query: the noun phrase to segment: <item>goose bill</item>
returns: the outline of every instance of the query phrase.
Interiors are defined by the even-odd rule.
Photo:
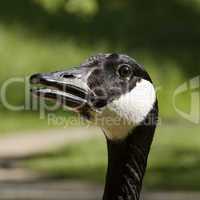
[[[63,80],[46,79],[45,77],[41,76],[38,75],[31,78],[30,81],[33,88],[31,91],[32,95],[41,98],[49,100],[57,101],[63,105],[66,106],[71,109],[75,110],[79,110],[79,109],[87,104],[87,100],[88,92],[80,86],[84,84],[80,80],[72,79],[66,80],[61,81]],[[39,86],[36,85],[41,85],[41,87]],[[35,86],[36,88],[33,87]]]

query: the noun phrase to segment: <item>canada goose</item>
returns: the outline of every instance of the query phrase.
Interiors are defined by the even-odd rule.
[[[135,60],[126,55],[114,54],[99,54],[90,58],[78,67],[65,71],[43,74],[36,74],[32,76],[30,80],[32,85],[41,84],[46,88],[33,89],[32,94],[49,99],[58,100],[63,105],[74,111],[79,113],[84,117],[101,127],[106,137],[108,152],[108,166],[103,200],[139,200],[141,191],[143,178],[146,168],[148,155],[156,126],[158,115],[158,109],[156,93],[150,77],[143,67],[138,64]],[[106,123],[108,118],[110,123]]]

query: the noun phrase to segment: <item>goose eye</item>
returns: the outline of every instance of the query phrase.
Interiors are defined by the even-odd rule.
[[[120,77],[124,78],[127,78],[131,76],[132,74],[132,68],[128,65],[120,65],[118,69],[118,75],[119,73]]]

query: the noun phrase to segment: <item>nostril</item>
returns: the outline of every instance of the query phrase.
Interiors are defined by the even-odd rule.
[[[62,77],[65,78],[74,78],[76,77],[72,74],[68,73],[66,73],[62,74]]]

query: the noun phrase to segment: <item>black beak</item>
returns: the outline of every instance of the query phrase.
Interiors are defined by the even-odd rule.
[[[74,69],[72,70],[60,72],[56,72],[45,74],[35,74],[31,76],[30,81],[31,85],[33,86],[30,92],[34,95],[47,99],[59,101],[61,104],[66,106],[72,109],[78,110],[82,107],[86,106],[88,103],[89,87],[88,89],[86,81],[84,78],[85,72],[79,69]]]

